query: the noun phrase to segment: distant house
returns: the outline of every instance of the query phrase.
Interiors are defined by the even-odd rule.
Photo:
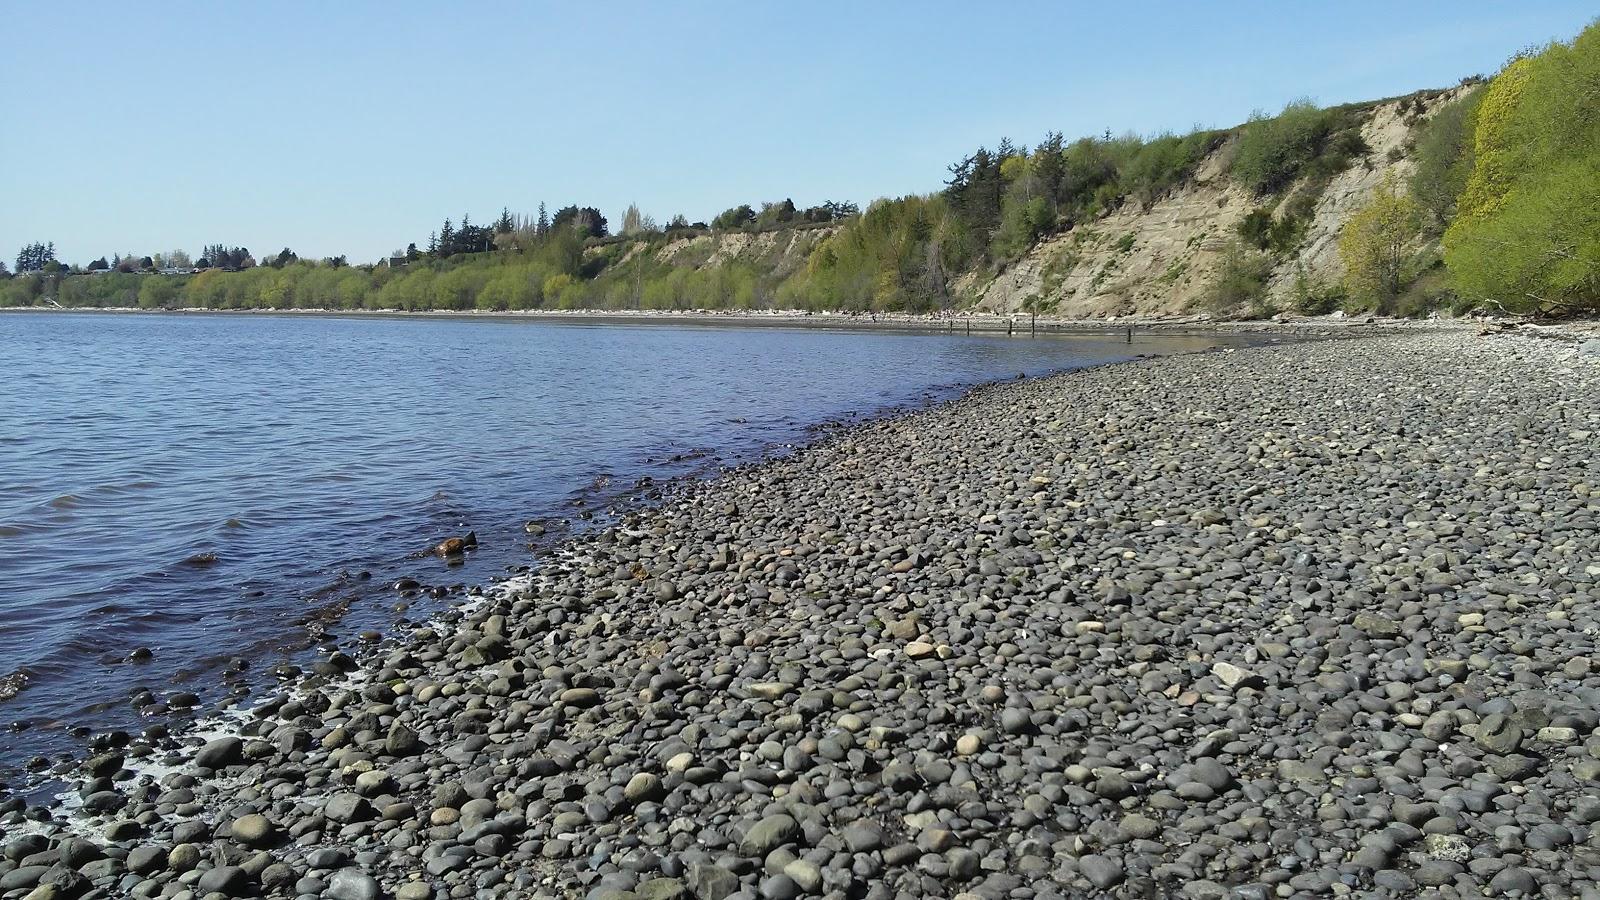
[[[386,258],[385,264],[388,268],[395,269],[403,268],[407,266],[408,262],[405,256],[391,256]]]

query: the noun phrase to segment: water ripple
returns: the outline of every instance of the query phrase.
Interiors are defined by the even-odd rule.
[[[392,584],[405,577],[427,586],[491,580],[508,565],[530,563],[522,522],[597,510],[623,496],[639,477],[697,476],[806,438],[813,423],[935,396],[979,381],[1125,358],[1132,348],[1116,342],[735,328],[577,327],[519,322],[272,317],[0,314],[0,354],[13,387],[0,402],[0,541],[0,708],[6,720],[130,727],[142,724],[125,691],[136,681],[161,694],[186,678],[211,701],[224,695],[218,668],[245,654],[259,671],[275,660],[301,659],[313,638],[391,626],[401,614],[416,619],[445,602],[422,593],[400,614]],[[0,766],[69,746],[65,729],[40,727],[7,735],[0,747]],[[463,571],[414,551],[474,528],[482,546]],[[135,646],[154,650],[149,662],[122,663]]]

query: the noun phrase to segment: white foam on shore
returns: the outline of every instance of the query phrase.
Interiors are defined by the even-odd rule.
[[[162,784],[171,776],[179,774],[196,775],[199,770],[192,757],[200,746],[224,736],[251,739],[243,734],[244,726],[256,717],[253,708],[237,702],[208,717],[196,719],[182,731],[181,739],[189,749],[183,762],[168,762],[175,752],[125,759],[123,769],[130,774],[115,781],[119,788],[139,784]],[[0,822],[8,835],[67,833],[84,837],[94,837],[118,816],[86,813],[78,789],[89,781],[78,769],[58,777],[66,784],[49,805],[55,816],[47,822],[18,817],[17,821]],[[468,616],[491,600],[525,593],[540,581],[536,573],[513,576],[488,585],[482,593],[455,604],[406,629],[405,634],[423,630],[448,631],[451,627],[442,618],[449,612]],[[349,673],[322,682],[318,690],[358,692],[371,684],[376,671],[370,656]],[[224,796],[228,788],[242,786],[249,778],[240,775],[207,779]],[[549,555],[553,559],[572,559],[573,553],[565,547]],[[291,697],[302,698],[310,693],[297,685],[287,691]]]

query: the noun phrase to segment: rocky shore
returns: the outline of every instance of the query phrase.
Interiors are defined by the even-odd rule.
[[[440,320],[445,319],[521,321],[551,324],[764,327],[840,330],[932,331],[953,333],[1031,335],[1072,334],[1121,334],[1131,327],[1138,333],[1244,334],[1251,333],[1314,335],[1381,330],[1433,330],[1441,324],[1413,319],[1368,316],[1350,317],[1342,313],[1318,316],[1280,315],[1271,320],[1217,320],[1207,314],[1166,314],[1078,317],[966,310],[924,313],[832,311],[813,311],[786,309],[608,310],[386,310],[302,308],[272,309],[224,309],[197,307],[150,309],[131,307],[0,307],[0,314],[46,312],[63,315],[121,314],[139,316],[272,316]],[[1454,320],[1447,327],[1468,327],[1468,320]]]
[[[574,544],[527,581],[505,585],[428,629],[399,637],[362,663],[335,655],[203,745],[111,737],[82,767],[75,811],[0,803],[0,898],[118,897],[499,898],[955,897],[1436,895],[1577,896],[1600,892],[1600,453],[1600,360],[1567,342],[1446,330],[1148,360],[981,389],[943,406],[844,431],[795,456],[739,471]]]

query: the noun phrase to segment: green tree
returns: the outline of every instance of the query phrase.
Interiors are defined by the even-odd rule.
[[[1424,210],[1432,227],[1441,232],[1454,217],[1458,200],[1473,169],[1472,138],[1478,105],[1484,89],[1477,87],[1436,110],[1428,120],[1417,141],[1413,172],[1410,179],[1410,193]]]
[[[765,230],[780,227],[794,221],[797,216],[797,210],[791,198],[782,201],[763,203],[761,211],[756,215],[755,222],[757,228]]]
[[[586,237],[604,237],[607,233],[607,221],[597,208],[571,205],[558,210],[550,222],[550,231],[574,230]]]
[[[144,278],[138,293],[138,304],[141,308],[156,309],[170,307],[178,298],[178,286],[170,278],[159,276]]]
[[[15,270],[17,274],[43,271],[52,263],[57,262],[53,242],[48,243],[36,242],[24,246],[19,252],[16,259]]]
[[[715,217],[711,224],[713,228],[720,231],[741,229],[753,223],[756,217],[756,213],[749,204],[742,204],[726,210]]]
[[[1516,312],[1565,312],[1600,309],[1600,115],[1600,22],[1586,28],[1570,43],[1558,43],[1508,64],[1485,88],[1474,121],[1471,170],[1459,201],[1456,216],[1444,235],[1445,259],[1455,290],[1463,299]]]
[[[1385,313],[1392,313],[1411,273],[1412,245],[1422,226],[1422,210],[1414,199],[1398,190],[1396,181],[1391,174],[1375,191],[1370,201],[1346,221],[1339,240],[1339,252],[1345,267],[1345,288],[1350,299],[1358,305]]]
[[[642,217],[638,207],[634,204],[630,203],[623,216],[620,233],[626,236],[635,236],[642,230]]]

